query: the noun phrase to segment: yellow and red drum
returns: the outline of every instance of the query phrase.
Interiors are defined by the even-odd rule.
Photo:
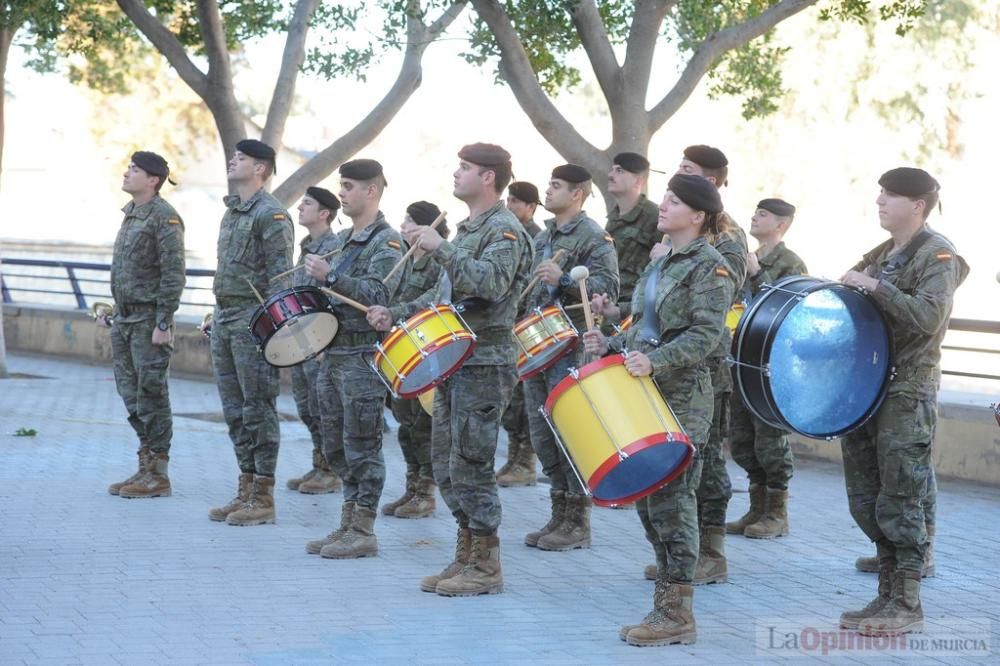
[[[572,372],[554,388],[544,404],[543,413],[560,445],[572,462],[581,482],[588,488],[596,504],[606,506],[626,504],[651,494],[678,476],[691,462],[695,449],[667,403],[660,394],[651,377],[633,377],[626,371],[623,354],[615,354],[590,363]]]
[[[530,378],[554,365],[557,361],[576,347],[579,340],[579,334],[566,313],[559,304],[543,308],[535,308],[532,313],[517,322],[514,329],[515,338],[521,350],[517,362],[517,371],[522,380]]]
[[[444,303],[422,310],[405,321],[401,321],[390,330],[385,340],[375,345],[376,352],[371,365],[395,397],[412,398],[440,384],[453,374],[472,353],[476,344],[476,337],[452,304]]]

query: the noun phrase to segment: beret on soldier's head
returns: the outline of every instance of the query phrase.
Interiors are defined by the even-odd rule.
[[[425,201],[418,201],[410,204],[407,208],[406,212],[415,224],[422,226],[428,226],[432,224],[441,213],[440,209],[433,203]],[[450,232],[446,221],[443,221],[435,228],[443,238],[447,238]]]
[[[757,205],[757,208],[767,210],[777,216],[790,217],[794,216],[796,210],[795,206],[779,198],[769,198],[761,200]]]
[[[131,158],[132,163],[139,167],[152,176],[157,176],[165,178],[169,175],[169,168],[167,162],[162,156],[150,151],[136,151]]]
[[[509,195],[519,200],[529,204],[540,204],[539,193],[537,188],[534,184],[524,181],[515,181],[509,185],[508,190]]]
[[[650,164],[647,158],[637,153],[631,152],[623,152],[615,156],[612,163],[629,172],[637,174],[643,173],[649,170]]]
[[[482,143],[473,143],[465,146],[459,151],[458,156],[460,159],[482,166],[489,167],[509,165],[511,160],[511,155],[502,147],[494,144]]]
[[[254,139],[245,139],[240,141],[236,145],[236,149],[246,155],[257,159],[274,161],[276,156],[275,151],[272,147],[265,143]]]
[[[704,168],[712,169],[716,169],[724,167],[728,165],[728,160],[723,152],[716,148],[702,144],[690,146],[684,149],[683,154],[685,158],[695,163]]]
[[[683,174],[673,175],[668,184],[668,189],[692,209],[709,213],[718,213],[723,211],[723,206],[719,192],[715,185],[702,176]]]
[[[592,176],[588,170],[581,166],[573,164],[565,164],[552,169],[551,178],[565,181],[572,184],[579,184],[591,180]]]
[[[878,182],[880,186],[887,190],[897,194],[909,197],[915,197],[939,190],[939,183],[927,172],[919,168],[899,167],[886,172],[881,176]]]
[[[306,188],[306,194],[318,202],[322,206],[334,212],[338,211],[341,206],[339,199],[331,192],[324,188],[312,186]]]
[[[361,181],[370,181],[383,174],[383,167],[378,161],[371,159],[356,159],[342,164],[339,169],[339,175],[344,178]]]

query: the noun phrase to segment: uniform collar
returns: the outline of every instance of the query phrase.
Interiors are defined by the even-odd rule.
[[[332,229],[328,228],[320,237],[314,240],[311,235],[307,234],[300,243],[300,247],[304,249],[318,248],[326,241],[335,235]]]
[[[550,218],[544,222],[546,228],[551,234],[563,234],[567,235],[572,233],[575,229],[587,216],[585,211],[581,210],[571,220],[561,227],[557,226],[554,218]]]
[[[234,194],[226,195],[223,200],[227,208],[239,212],[248,212],[252,207],[264,194],[265,190],[261,188],[245,201],[241,200],[238,194]]]
[[[122,212],[128,217],[131,217],[137,219],[146,219],[152,211],[158,199],[161,197],[157,194],[149,201],[137,207],[134,202],[130,201],[122,208]]]
[[[352,229],[349,232],[348,242],[365,243],[370,239],[370,237],[379,224],[385,222],[384,214],[379,210],[376,216],[371,223],[359,231],[356,231]]]
[[[635,222],[640,216],[643,203],[648,200],[645,194],[641,194],[635,205],[628,211],[623,214],[620,210],[617,202],[613,210],[613,213],[618,213],[612,218],[628,223]]]
[[[473,232],[479,229],[489,218],[500,210],[505,208],[504,203],[498,200],[493,206],[474,218],[467,218],[459,223],[459,227],[468,232]]]
[[[773,264],[784,249],[784,245],[783,241],[779,241],[765,257],[759,258],[759,262],[763,265],[769,266]]]

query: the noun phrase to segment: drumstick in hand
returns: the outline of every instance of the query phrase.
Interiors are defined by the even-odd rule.
[[[586,282],[589,276],[589,269],[585,266],[576,266],[570,272],[570,278],[577,282],[580,290],[581,298],[586,323],[588,331],[596,327],[590,305],[589,297],[587,293]]]
[[[413,253],[417,249],[419,242],[413,244],[410,248],[392,268],[382,280],[384,284],[404,265],[406,261]],[[441,222],[445,220],[447,213],[443,210],[434,221],[429,225],[430,229],[435,229]]]
[[[251,281],[247,278],[245,278],[248,284],[253,292],[260,302],[263,307],[265,301],[261,295],[256,289]]]
[[[320,290],[328,295],[336,298],[342,301],[346,304],[357,309],[367,314],[369,308],[361,303],[341,294],[326,287],[320,287]]]
[[[536,274],[520,294],[519,300],[523,300],[535,286],[540,278],[541,277]],[[549,260],[554,261],[558,261],[565,252],[565,249],[558,249]]]
[[[292,269],[285,271],[276,275],[269,280],[269,283],[272,283],[305,267],[306,266],[302,264],[292,268]],[[343,248],[338,248],[319,257],[321,259],[326,259],[341,252]]]

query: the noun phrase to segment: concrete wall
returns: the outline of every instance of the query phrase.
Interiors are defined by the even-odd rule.
[[[941,476],[1000,485],[1000,431],[990,410],[983,405],[963,403],[958,395],[942,394],[934,452],[936,471]],[[74,357],[89,361],[111,361],[110,329],[98,328],[88,313],[79,310],[7,305],[2,310],[7,349]],[[195,328],[200,321],[178,318],[172,367],[175,372],[212,379],[209,341]],[[795,455],[840,462],[841,453],[839,440],[823,441],[794,436],[792,442]],[[283,383],[288,383],[289,373],[282,370]]]

